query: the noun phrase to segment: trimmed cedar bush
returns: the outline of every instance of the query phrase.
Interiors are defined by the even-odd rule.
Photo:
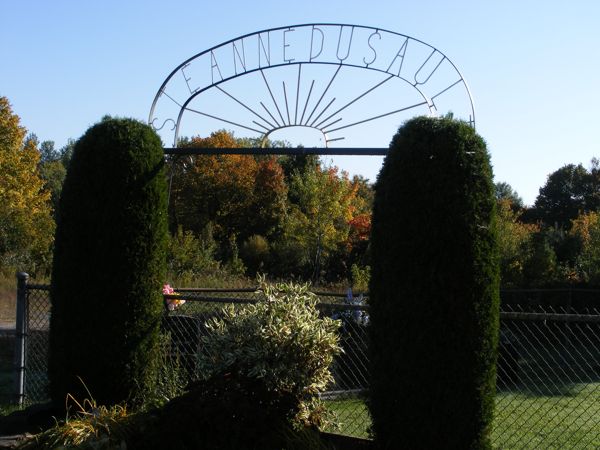
[[[90,128],[76,144],[61,196],[58,215],[51,289],[52,312],[50,327],[50,350],[49,367],[51,400],[63,403],[68,392],[80,400],[88,396],[83,386],[85,384],[98,404],[107,405],[139,398],[156,378],[162,300],[161,287],[166,275],[167,212],[167,192],[162,145],[159,137],[150,127],[132,119],[106,118]]]
[[[372,247],[371,310],[371,391],[370,408],[373,419],[373,431],[379,447],[387,449],[490,449],[489,437],[495,397],[495,374],[499,313],[499,285],[494,190],[489,157],[484,140],[466,123],[451,120],[421,117],[406,122],[394,137],[376,185],[371,242]]]

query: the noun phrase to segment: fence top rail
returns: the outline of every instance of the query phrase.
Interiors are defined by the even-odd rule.
[[[48,284],[40,284],[28,283],[27,285],[27,289],[42,290],[50,291],[50,285]]]
[[[200,297],[181,295],[176,295],[168,294],[164,296],[165,301],[171,299],[178,300],[182,300],[201,303],[201,302],[208,303],[231,304],[252,304],[257,303],[256,299],[241,298],[233,297]],[[325,303],[321,302],[316,304],[316,308],[328,309],[351,310],[361,310],[368,311],[370,305],[341,303]]]
[[[596,293],[600,295],[600,289],[588,288],[529,288],[525,289],[519,288],[500,288],[500,293],[510,294],[513,293],[517,294],[522,293],[586,293]]]
[[[196,292],[201,293],[252,293],[259,292],[262,290],[258,287],[250,288],[237,288],[233,289],[223,288],[196,288],[192,287],[190,288],[174,288],[175,292],[188,293]],[[335,292],[325,291],[310,291],[314,294],[318,296],[344,297],[345,298],[348,294]],[[355,298],[361,295],[368,297],[368,293],[357,292],[352,294]]]
[[[173,288],[177,292],[184,292],[217,293],[221,292],[232,293],[249,293],[256,292],[259,288],[237,288],[233,289],[223,288],[200,288],[191,287],[187,288]]]
[[[600,314],[589,314],[543,313],[513,312],[504,312],[500,311],[500,318],[506,320],[543,321],[577,323],[600,323]]]

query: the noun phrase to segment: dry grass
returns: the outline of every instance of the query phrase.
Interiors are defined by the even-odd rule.
[[[11,324],[14,326],[16,306],[16,277],[13,275],[8,275],[0,272],[0,325]]]
[[[108,407],[97,405],[93,398],[80,402],[69,394],[66,400],[68,415],[64,422],[57,422],[55,426],[34,436],[24,443],[20,449],[73,448],[116,449],[126,448],[125,439],[129,433],[134,415],[130,414],[125,406],[117,405]]]

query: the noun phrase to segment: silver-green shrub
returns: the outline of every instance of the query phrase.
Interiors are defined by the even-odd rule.
[[[268,390],[292,393],[299,398],[306,398],[324,391],[333,378],[329,368],[335,355],[341,351],[338,334],[339,322],[326,317],[320,318],[316,306],[317,299],[309,290],[309,286],[290,283],[269,284],[260,280],[262,298],[256,303],[241,307],[228,306],[224,308],[222,317],[212,319],[205,324],[210,333],[201,339],[202,349],[198,360],[199,378],[208,379],[217,375],[230,373],[236,376],[260,379]]]

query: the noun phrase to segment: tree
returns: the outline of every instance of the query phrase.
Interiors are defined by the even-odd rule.
[[[55,149],[55,145],[54,141],[44,141],[39,145],[40,159],[40,164],[54,161],[59,160],[61,156],[60,152]]]
[[[185,158],[174,161],[172,180],[171,205],[172,229],[176,230],[178,226],[198,234],[211,222],[216,240],[221,243],[221,256],[227,256],[227,248],[230,237],[235,235],[240,242],[255,234],[259,234],[268,237],[278,232],[281,226],[286,206],[286,188],[282,169],[274,158],[256,158],[250,155],[204,155],[195,157]],[[218,131],[205,138],[196,137],[183,142],[181,146],[216,148],[227,147],[234,148],[242,146],[240,141],[227,131]]]
[[[61,160],[57,159],[52,161],[47,161],[40,164],[39,169],[41,178],[44,180],[44,190],[50,193],[50,200],[55,218],[58,209],[59,201],[62,190],[63,183],[66,176],[66,169]]]
[[[53,141],[43,141],[39,147],[40,156],[39,167],[40,174],[44,182],[44,190],[51,192],[51,203],[55,219],[58,207],[58,203],[66,174],[66,167],[62,159],[62,151],[57,151]]]
[[[580,213],[591,211],[597,208],[595,200],[597,190],[594,186],[593,180],[588,171],[581,165],[568,164],[549,175],[546,184],[540,189],[534,205],[538,217],[546,226],[555,226],[566,230],[570,227],[571,221],[577,218]]]
[[[350,230],[346,246],[348,253],[348,267],[352,267],[353,263],[364,267],[368,271],[369,259],[369,249],[374,191],[373,187],[369,180],[361,176],[354,176],[352,182],[356,190],[356,195],[353,200],[353,217],[349,223]]]
[[[320,165],[319,155],[311,154],[303,154],[299,155],[284,155],[279,157],[279,163],[284,171],[286,183],[290,183],[293,175],[298,173],[303,174],[310,172]]]
[[[317,166],[303,174],[296,172],[292,175],[290,187],[290,195],[297,199],[297,204],[292,204],[286,227],[286,237],[297,241],[306,253],[306,260],[310,261],[313,281],[318,281],[323,262],[335,251],[338,245],[347,241],[349,230],[349,223],[353,216],[353,200],[356,194],[356,187],[349,180],[347,174],[343,173],[339,177],[337,167],[323,168]]]
[[[527,257],[524,263],[523,268],[524,282],[526,286],[541,286],[550,284],[557,279],[557,261],[556,254],[549,241],[549,235],[543,229],[533,233],[527,244]]]
[[[140,398],[154,381],[157,367],[160,325],[163,309],[161,287],[166,277],[167,209],[167,191],[162,144],[159,137],[150,127],[135,120],[106,118],[90,128],[76,144],[60,201],[51,288],[50,356],[49,361],[50,394],[53,401],[62,405],[68,393],[81,400],[87,396],[82,380],[99,404],[112,404]]]
[[[591,212],[586,214],[583,214],[573,221],[573,224],[569,234],[579,242],[581,250],[576,260],[576,269],[581,281],[588,282],[596,285],[600,284],[600,213],[596,212]]]
[[[44,184],[38,169],[40,155],[37,149],[37,141],[33,136],[25,140],[26,130],[20,124],[20,118],[14,114],[7,98],[0,96],[0,268],[8,267],[31,270],[47,267],[50,260],[50,250],[53,238],[54,226],[51,215],[50,193],[44,189]]]
[[[285,183],[284,173],[282,168],[275,157],[268,157],[259,160],[254,179],[254,186],[252,212],[248,219],[248,224],[249,230],[245,233],[239,233],[243,235],[250,233],[273,237],[280,233],[284,218],[288,208],[287,201],[287,186]]]
[[[505,182],[499,182],[495,184],[495,196],[498,201],[508,201],[513,209],[519,210],[524,208],[524,203],[522,198],[518,194],[512,187],[511,185]]]
[[[498,230],[501,282],[504,287],[513,286],[521,286],[524,281],[523,276],[523,269],[528,258],[528,254],[529,242],[532,238],[532,234],[539,231],[539,226],[532,224],[524,224],[519,219],[519,213],[515,212],[513,208],[513,202],[509,199],[503,199],[498,201],[498,220],[497,224]]]
[[[417,449],[491,449],[490,436],[495,396],[495,366],[499,323],[498,260],[497,250],[496,203],[489,156],[484,142],[468,124],[451,120],[422,117],[407,121],[394,137],[376,184],[371,238],[372,266],[370,285],[370,333],[371,389],[370,408],[375,438],[380,448]]]

